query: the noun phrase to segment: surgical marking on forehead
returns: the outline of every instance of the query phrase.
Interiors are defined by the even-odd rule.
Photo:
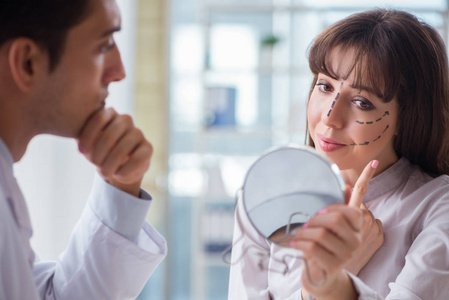
[[[369,121],[365,122],[357,120],[356,119],[356,123],[363,125],[363,124],[370,125],[378,122],[382,120],[384,117],[389,116],[389,111],[385,111],[385,112],[382,117],[379,118],[374,121]]]
[[[331,105],[331,107],[328,112],[327,115],[327,117],[329,117],[331,113],[333,108],[334,108],[335,104],[338,99],[340,95],[340,92],[338,92]],[[340,90],[339,88],[340,91],[343,85],[343,81],[340,86]]]
[[[385,129],[381,132],[383,133],[381,134],[375,139],[370,142],[375,142],[379,140],[386,131],[388,130],[389,126],[390,125],[386,125]],[[363,142],[365,143],[353,143],[348,146],[361,146],[368,145],[371,143],[368,141]]]

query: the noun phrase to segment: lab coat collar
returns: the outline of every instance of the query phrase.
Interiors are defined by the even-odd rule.
[[[12,171],[14,160],[13,162],[13,158],[8,148],[2,139],[0,137],[0,156],[4,158],[6,161],[6,162],[11,169]]]

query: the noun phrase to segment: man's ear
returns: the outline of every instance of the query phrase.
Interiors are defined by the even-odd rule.
[[[18,88],[23,91],[27,91],[31,89],[35,83],[38,76],[43,72],[48,72],[47,56],[47,52],[40,47],[36,42],[28,38],[18,38],[13,40],[9,49],[8,60],[11,74]]]

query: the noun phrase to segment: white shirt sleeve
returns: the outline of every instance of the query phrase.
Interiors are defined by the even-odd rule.
[[[151,202],[149,195],[143,192],[141,194],[146,199],[138,199],[113,187],[97,176],[87,205],[75,228],[66,251],[61,254],[57,262],[42,262],[36,261],[34,267],[34,276],[39,294],[42,299],[130,299],[136,298],[155,269],[165,256],[167,251],[165,239],[152,227],[144,220]]]
[[[361,279],[354,275],[348,272],[347,273],[348,275],[352,281],[354,287],[359,296],[358,299],[361,300],[382,300],[383,298],[365,284]]]

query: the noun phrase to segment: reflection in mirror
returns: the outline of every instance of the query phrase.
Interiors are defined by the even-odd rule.
[[[295,231],[304,224],[314,215],[326,206],[344,201],[345,184],[337,166],[316,152],[313,148],[302,146],[295,146],[291,145],[270,150],[264,154],[251,166],[246,175],[242,188],[237,192],[236,199],[240,198],[250,221],[259,234],[272,242],[282,246],[288,246]],[[265,260],[269,259],[284,263],[284,270],[269,270],[285,274],[290,271],[288,261],[292,259],[303,259],[309,279],[317,285],[323,284],[327,278],[324,269],[320,280],[311,280],[307,265],[307,261],[299,254],[295,256],[285,255],[280,258],[270,257],[270,253],[259,253],[261,250],[248,248],[243,251],[241,256],[229,261],[229,254],[232,249],[232,245],[223,252],[223,260],[230,264],[237,264],[244,255],[256,255],[260,257],[259,267],[264,270]],[[243,237],[234,240],[235,244],[239,243]]]

